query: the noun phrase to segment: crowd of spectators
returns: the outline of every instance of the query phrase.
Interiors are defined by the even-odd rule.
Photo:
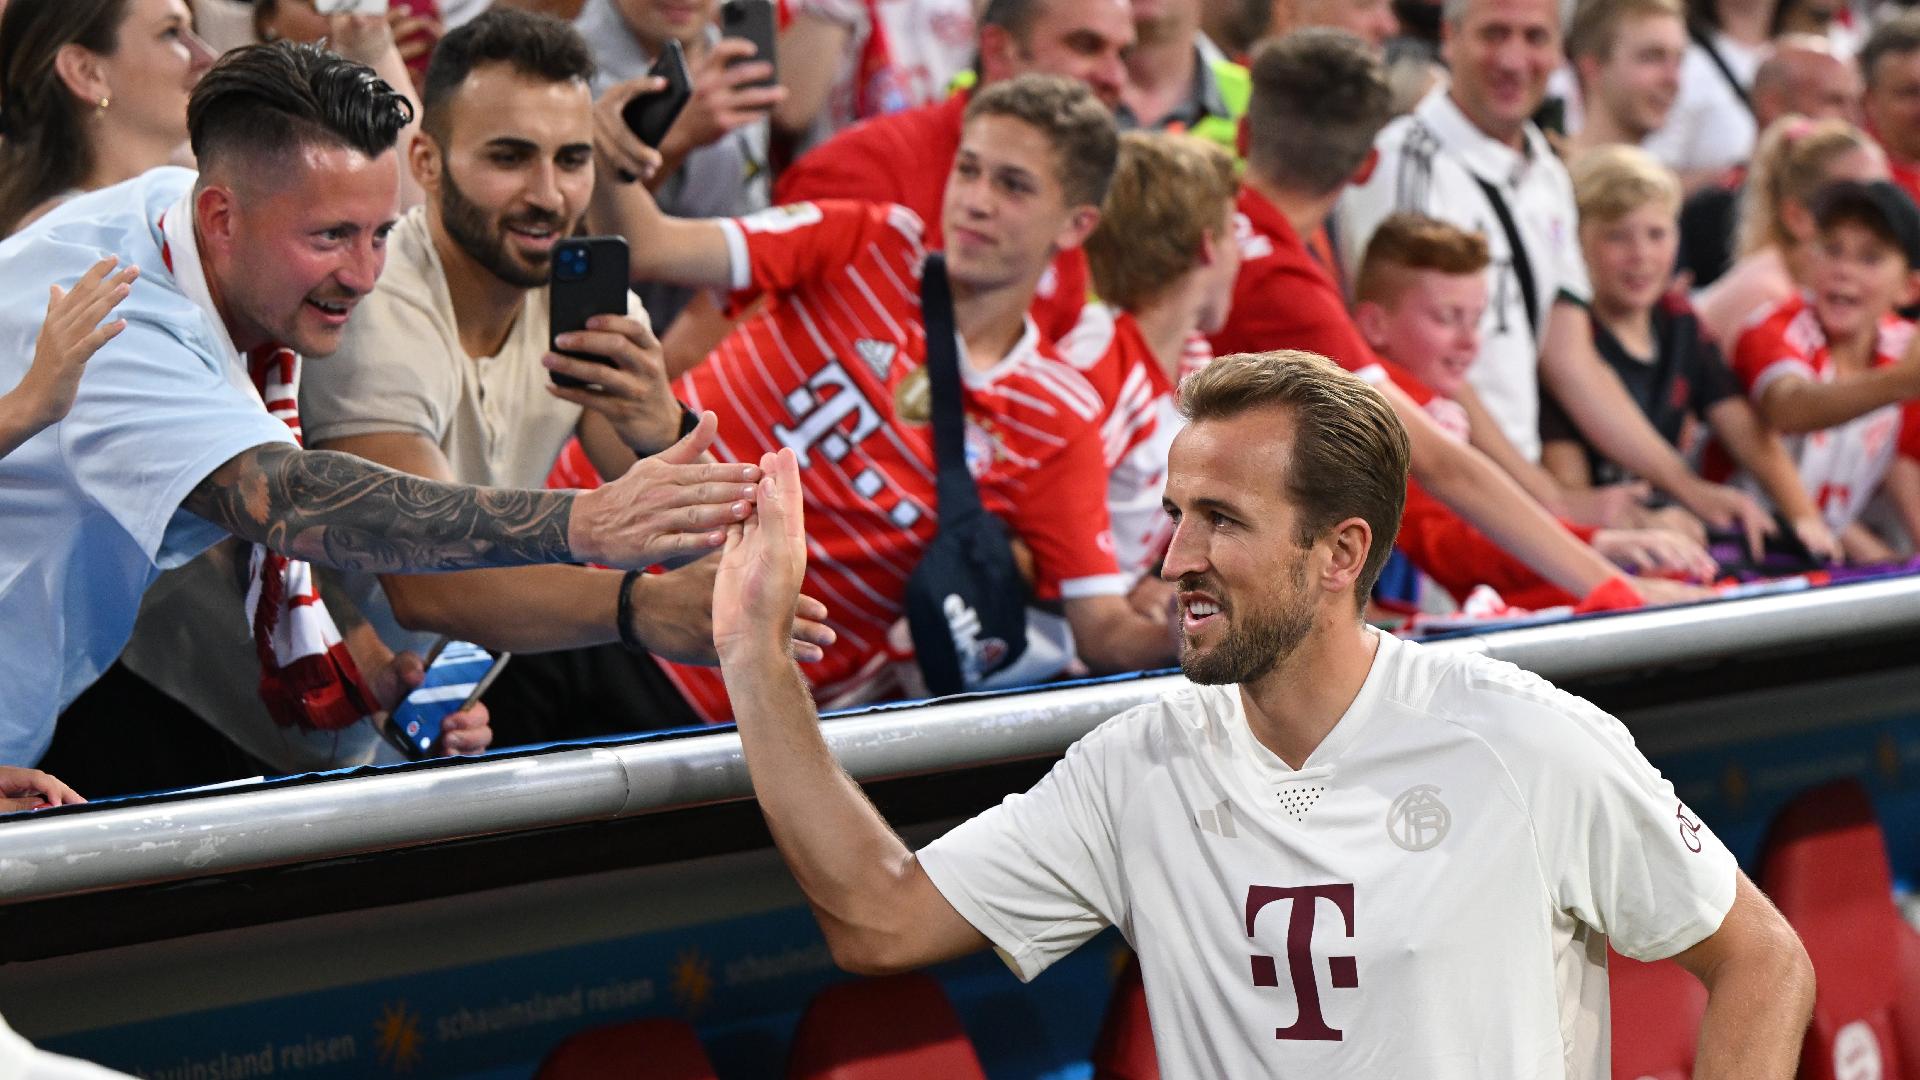
[[[517,656],[479,702],[447,718],[444,754],[728,720],[710,632],[715,529],[752,511],[751,464],[785,446],[802,462],[811,558],[795,646],[823,707],[924,693],[904,597],[939,522],[922,266],[944,252],[963,384],[966,464],[1026,580],[1027,640],[989,643],[1017,660],[991,686],[1166,666],[1175,648],[1161,499],[1178,382],[1220,354],[1287,348],[1316,351],[1379,387],[1410,434],[1413,479],[1394,572],[1374,596],[1381,620],[1558,607],[1586,611],[1708,599],[1721,572],[1708,547],[1865,563],[1907,557],[1920,523],[1920,361],[1904,314],[1920,296],[1920,13],[1798,0],[1295,0],[779,0],[774,56],[725,34],[717,0],[393,0],[386,15],[324,14],[312,0],[10,0],[0,18],[0,489],[0,790],[22,805],[394,758],[376,730],[447,638]],[[555,245],[582,234],[623,237],[630,253],[628,304],[558,342],[548,332]],[[627,105],[665,90],[655,64],[684,55],[692,94],[656,146],[629,130]]]

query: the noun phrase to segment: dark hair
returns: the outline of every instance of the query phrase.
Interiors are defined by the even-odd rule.
[[[1335,191],[1357,170],[1373,147],[1374,138],[1393,115],[1392,95],[1381,60],[1357,37],[1344,31],[1314,27],[1261,43],[1248,65],[1252,87],[1246,122],[1249,165],[1287,186],[1317,196]]]
[[[1058,76],[1030,73],[993,84],[975,92],[964,113],[965,123],[981,116],[1000,116],[1019,120],[1043,133],[1055,154],[1058,179],[1070,204],[1102,204],[1118,158],[1118,134],[1112,116],[1083,82]]]
[[[53,196],[77,186],[93,168],[93,153],[83,126],[86,105],[75,98],[54,68],[59,49],[71,43],[105,56],[117,51],[119,29],[126,16],[127,0],[13,0],[0,18],[0,235],[11,233],[24,215]]]
[[[314,145],[342,146],[374,158],[394,147],[400,131],[413,119],[412,103],[364,65],[343,58],[318,45],[278,42],[241,47],[226,54],[197,82],[188,104],[189,141],[203,174],[216,170],[227,157],[284,158],[299,147]]]
[[[1025,41],[1028,33],[1038,16],[1041,5],[1049,0],[989,0],[978,20],[979,27],[996,26],[1006,31],[1017,40]]]
[[[1858,51],[1856,59],[1866,86],[1871,89],[1876,83],[1878,62],[1886,56],[1901,56],[1920,51],[1920,12],[1910,10],[1881,24],[1872,31]]]
[[[495,7],[447,34],[436,46],[426,72],[422,94],[422,126],[438,140],[444,142],[447,104],[476,67],[497,63],[507,63],[517,73],[555,83],[577,80],[586,84],[596,72],[592,55],[583,37],[571,24],[549,16],[509,8]]]

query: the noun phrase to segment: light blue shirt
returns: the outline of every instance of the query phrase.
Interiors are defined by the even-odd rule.
[[[161,570],[179,566],[224,536],[221,529],[179,507],[194,487],[221,464],[253,446],[292,440],[285,423],[266,414],[209,299],[191,229],[192,171],[163,167],[121,184],[70,200],[0,246],[0,387],[13,387],[27,370],[45,314],[50,283],[69,287],[106,253],[138,267],[142,274],[117,312],[129,326],[90,360],[71,413],[0,461],[0,764],[32,765],[47,751],[58,714],[114,661],[130,635],[141,596]],[[168,269],[161,250],[168,239],[176,273]]]

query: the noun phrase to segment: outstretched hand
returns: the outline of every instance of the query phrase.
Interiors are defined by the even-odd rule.
[[[694,431],[657,454],[639,460],[619,479],[575,497],[568,527],[569,548],[575,560],[628,569],[643,569],[658,564],[677,564],[706,554],[725,543],[727,526],[746,520],[752,513],[763,472],[752,465],[705,463],[701,459],[717,436],[717,417],[706,411]]]
[[[36,345],[32,366],[15,391],[24,402],[23,411],[36,430],[61,420],[71,408],[86,364],[96,351],[125,328],[125,319],[102,322],[128,294],[139,270],[131,266],[115,271],[118,260],[110,256],[97,261],[67,292],[56,285],[50,287],[48,308]]]
[[[729,528],[714,587],[713,637],[723,667],[732,653],[743,648],[762,647],[786,652],[791,649],[793,623],[805,573],[807,556],[797,455],[789,448],[760,459],[764,478],[759,482],[757,514]]]

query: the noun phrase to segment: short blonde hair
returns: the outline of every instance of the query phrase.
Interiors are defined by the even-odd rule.
[[[1835,162],[1847,154],[1858,151],[1875,152],[1870,136],[1841,118],[1815,121],[1792,113],[1774,122],[1762,135],[1755,149],[1739,212],[1737,255],[1743,258],[1771,246],[1788,247],[1793,242],[1781,218],[1781,208],[1789,200],[1810,208],[1815,194],[1823,187]]]
[[[1590,56],[1603,61],[1609,57],[1623,24],[1630,19],[1651,16],[1667,16],[1685,22],[1686,12],[1681,0],[1580,0],[1573,13],[1565,39],[1566,52],[1571,59]]]
[[[1123,310],[1134,310],[1197,264],[1203,237],[1212,236],[1224,243],[1234,243],[1231,233],[1220,235],[1238,188],[1234,158],[1222,148],[1192,136],[1131,131],[1121,137],[1118,160],[1099,224],[1084,245],[1096,291],[1103,300]]]
[[[1381,392],[1323,356],[1297,349],[1221,356],[1182,382],[1179,391],[1179,411],[1191,422],[1231,419],[1256,408],[1276,406],[1289,409],[1295,430],[1283,489],[1298,513],[1297,541],[1302,548],[1317,542],[1340,522],[1357,516],[1369,524],[1373,539],[1356,585],[1356,608],[1362,609],[1392,549],[1404,509],[1411,455],[1408,434]]]
[[[1613,144],[1588,151],[1573,161],[1571,172],[1579,218],[1582,223],[1612,223],[1647,205],[1658,204],[1676,218],[1684,195],[1678,177],[1649,153],[1637,147],[1620,144]]]
[[[1422,214],[1397,212],[1382,221],[1368,242],[1355,283],[1355,301],[1391,305],[1408,289],[1417,271],[1433,271],[1455,275],[1474,274],[1485,270],[1491,260],[1485,235]]]

